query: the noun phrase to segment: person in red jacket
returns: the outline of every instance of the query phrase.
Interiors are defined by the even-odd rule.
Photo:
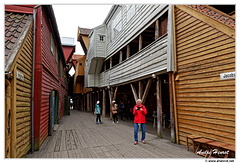
[[[146,107],[142,104],[142,100],[140,99],[139,98],[136,102],[136,104],[133,109],[134,121],[134,141],[135,139],[134,145],[138,144],[138,130],[140,126],[142,130],[142,136],[141,141],[144,145],[145,143],[144,139],[145,140],[146,124],[146,117],[145,117],[147,113],[147,111]]]

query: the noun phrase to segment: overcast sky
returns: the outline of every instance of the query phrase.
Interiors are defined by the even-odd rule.
[[[77,40],[77,34],[78,26],[84,28],[93,28],[102,24],[109,12],[112,6],[113,5],[104,5],[98,4],[100,5],[93,5],[81,4],[79,5],[53,5],[52,4],[55,15],[60,35],[60,37],[72,37],[74,38],[76,47],[75,54],[84,54],[80,45],[80,44]]]

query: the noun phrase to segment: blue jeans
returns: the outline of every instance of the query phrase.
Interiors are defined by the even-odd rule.
[[[141,141],[145,140],[146,125],[146,123],[134,123],[134,136],[135,142],[138,142],[138,132],[140,126],[142,130],[142,136]]]

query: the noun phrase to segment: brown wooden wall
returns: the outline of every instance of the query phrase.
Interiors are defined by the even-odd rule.
[[[177,123],[180,144],[185,144],[186,135],[193,134],[232,144],[235,144],[235,79],[224,80],[220,80],[220,73],[235,72],[235,39],[225,31],[220,30],[221,23],[215,22],[215,27],[205,22],[213,22],[213,19],[196,12],[192,9],[186,6],[177,6],[174,8],[175,18],[176,44],[176,53],[177,73],[175,77],[176,91],[176,101],[178,124]]]
[[[16,134],[12,135],[16,138],[16,142],[12,142],[16,144],[15,149],[12,150],[16,150],[16,157],[23,157],[28,153],[31,148],[31,98],[32,90],[31,92],[32,86],[32,58],[33,48],[32,50],[33,44],[33,35],[32,28],[31,28],[28,35],[19,51],[20,55],[16,63],[14,79],[15,80],[16,88],[14,85],[14,91],[16,95],[15,104],[13,104],[13,107],[16,107],[16,119],[13,120],[13,124],[16,125]],[[15,79],[17,71],[24,75],[24,80],[19,79]]]

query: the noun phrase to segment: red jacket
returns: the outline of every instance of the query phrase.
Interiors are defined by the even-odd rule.
[[[145,116],[147,113],[146,107],[143,105],[135,105],[133,109],[133,114],[135,115],[134,119],[134,123],[146,123],[146,117]],[[139,106],[141,108],[139,109],[143,109],[141,110],[136,110]]]

